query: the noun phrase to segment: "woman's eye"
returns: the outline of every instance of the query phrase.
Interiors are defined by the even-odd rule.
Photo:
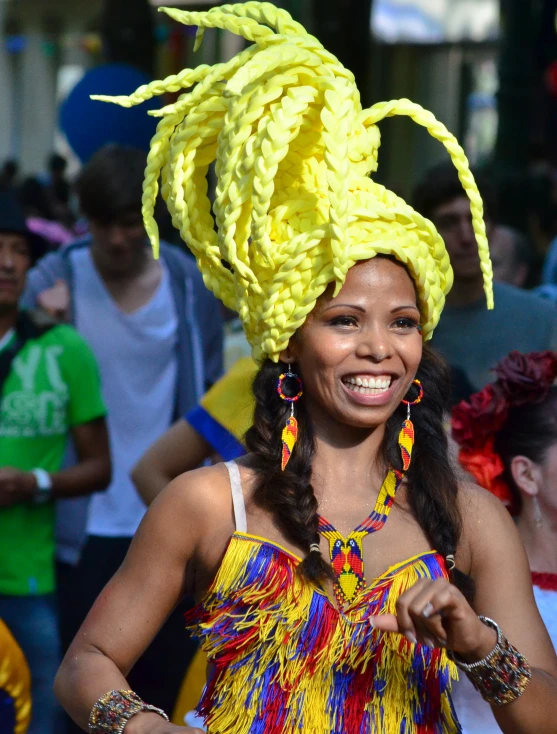
[[[411,318],[405,318],[400,318],[396,320],[393,324],[396,329],[405,330],[417,329],[421,332],[421,327],[419,323],[415,319]]]
[[[331,326],[336,326],[347,327],[356,325],[356,318],[349,316],[340,316],[333,319],[329,322]]]

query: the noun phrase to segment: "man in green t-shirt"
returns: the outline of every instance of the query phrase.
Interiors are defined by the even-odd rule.
[[[106,488],[110,480],[110,453],[98,369],[90,348],[72,327],[51,322],[39,314],[19,310],[18,303],[24,288],[27,271],[38,254],[37,241],[28,230],[17,202],[8,194],[0,194],[0,617],[8,626],[27,657],[32,677],[33,714],[29,734],[60,734],[59,711],[52,692],[53,679],[59,662],[59,642],[54,600],[54,500],[96,492]],[[71,468],[61,469],[69,437],[73,439],[78,461]]]

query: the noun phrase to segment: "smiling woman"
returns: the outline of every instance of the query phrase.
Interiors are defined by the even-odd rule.
[[[494,500],[473,486],[458,484],[449,460],[443,421],[449,390],[446,367],[424,344],[436,326],[453,279],[447,251],[434,226],[370,177],[377,167],[380,119],[397,114],[407,114],[447,146],[468,196],[488,303],[492,302],[491,273],[480,198],[464,154],[451,134],[429,113],[405,99],[362,110],[353,75],[285,12],[268,3],[246,2],[198,13],[165,9],[175,19],[198,28],[198,46],[207,27],[231,30],[254,43],[227,63],[189,70],[112,101],[129,107],[164,91],[181,92],[177,101],[163,110],[146,169],[143,214],[156,253],[159,239],[152,213],[159,186],[177,227],[194,254],[207,286],[239,315],[260,368],[254,382],[255,411],[245,459],[180,475],[152,504],[123,565],[94,606],[59,671],[56,690],[71,715],[89,731],[164,734],[183,731],[127,690],[125,675],[186,590],[196,595],[199,603],[187,620],[211,662],[209,680],[198,708],[212,734],[271,732],[275,734],[452,734],[460,731],[449,693],[459,666],[491,705],[504,732],[549,732],[557,715],[557,662],[532,597],[526,560],[512,522]],[[207,197],[207,171],[214,160],[218,181],[214,206]]]
[[[420,317],[413,283],[404,267],[396,261],[379,256],[373,259],[359,263],[349,271],[340,296],[332,299],[332,287],[318,302],[314,310],[281,356],[283,360],[296,362],[306,385],[306,403],[319,400],[328,412],[333,415],[338,411],[338,418],[344,424],[360,423],[367,428],[372,423],[384,423],[391,413],[390,406],[399,404],[407,391],[420,363],[422,348]],[[364,412],[360,406],[366,406],[370,409]]]

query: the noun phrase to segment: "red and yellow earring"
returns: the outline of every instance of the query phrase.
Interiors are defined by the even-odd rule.
[[[413,445],[415,437],[413,424],[411,420],[411,406],[419,404],[422,400],[424,396],[424,391],[420,380],[416,379],[412,383],[417,386],[419,391],[417,396],[413,401],[405,400],[401,402],[407,406],[407,416],[402,425],[398,440],[401,451],[403,463],[403,470],[405,473],[410,465]]]
[[[282,432],[282,453],[281,468],[284,471],[289,461],[298,436],[298,423],[294,415],[294,403],[299,400],[303,393],[303,384],[299,376],[292,372],[291,365],[289,364],[287,373],[284,373],[279,376],[277,384],[277,392],[281,399],[291,404],[291,413]],[[292,381],[288,387],[292,385],[293,389],[287,389],[292,396],[288,396],[284,391],[284,384],[286,380]]]

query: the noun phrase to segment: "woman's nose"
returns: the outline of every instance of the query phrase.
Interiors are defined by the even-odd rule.
[[[382,329],[374,328],[363,333],[357,348],[357,356],[364,358],[372,359],[375,362],[381,362],[392,356],[392,349],[388,333],[385,333]]]

